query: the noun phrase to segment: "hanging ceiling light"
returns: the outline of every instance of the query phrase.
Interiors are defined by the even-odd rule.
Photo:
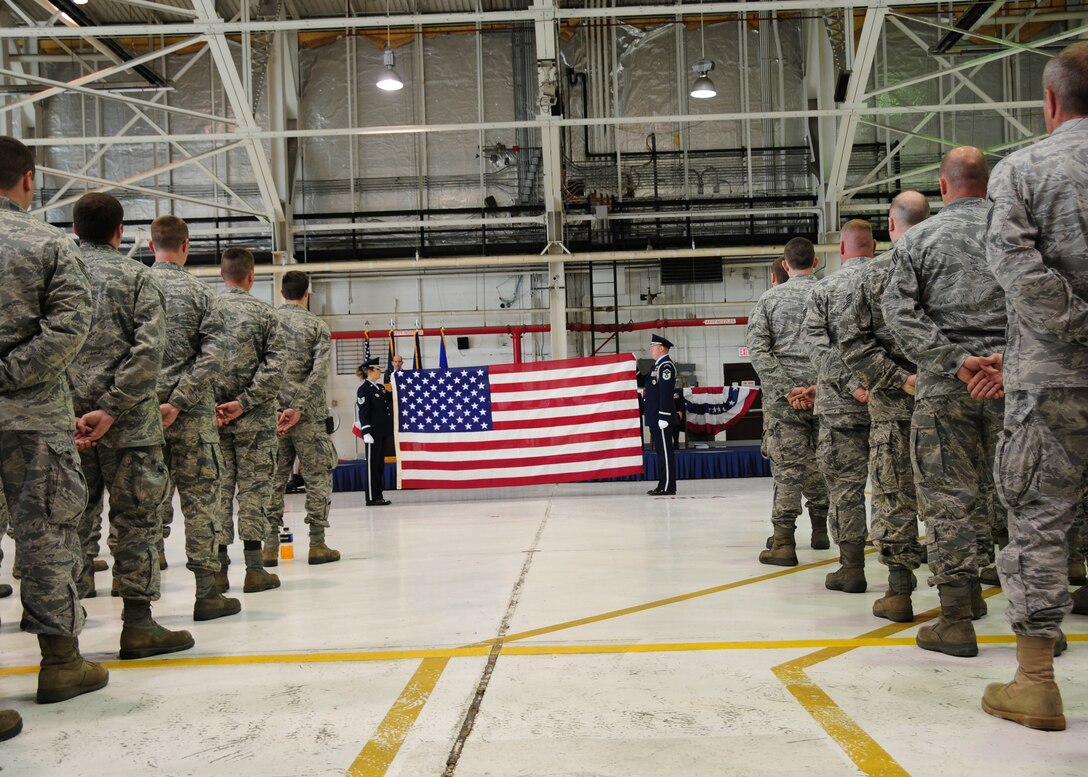
[[[389,0],[386,0],[387,24],[387,40],[386,45],[383,51],[383,63],[384,69],[376,85],[381,89],[385,91],[397,91],[403,88],[403,81],[394,69],[395,63],[395,56],[390,44],[391,35],[388,20],[390,16]]]
[[[697,77],[690,92],[691,97],[699,99],[713,98],[717,93],[712,81],[707,74],[714,69],[714,62],[705,58],[705,30],[702,11],[700,11],[701,58],[693,64],[692,69]]]
[[[387,41],[387,46],[383,52],[383,63],[385,69],[377,83],[378,88],[387,91],[396,91],[403,88],[403,82],[397,73],[394,68],[395,62],[393,49],[389,48]]]
[[[689,94],[694,98],[704,99],[716,96],[717,92],[715,87],[712,81],[707,74],[714,69],[714,64],[711,60],[701,59],[693,64],[693,71],[696,75],[696,79]]]

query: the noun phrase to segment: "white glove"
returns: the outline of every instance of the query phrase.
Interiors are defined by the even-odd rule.
[[[364,434],[363,441],[367,444],[374,444],[374,439],[371,434],[367,433],[368,434]]]
[[[663,430],[667,429],[669,425],[668,421],[664,420],[659,420],[658,425],[661,430]]]

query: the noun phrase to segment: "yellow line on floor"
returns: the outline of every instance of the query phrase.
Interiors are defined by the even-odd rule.
[[[449,658],[430,658],[422,661],[420,665],[372,737],[346,772],[346,777],[383,777],[395,757],[448,664]]]
[[[502,641],[507,643],[625,616],[722,592],[782,577],[839,562],[838,557],[805,564],[750,578],[646,603],[565,622],[554,625],[508,635]],[[478,644],[489,645],[494,644],[497,640],[488,640]]]
[[[822,638],[813,639],[658,643],[534,644],[504,645],[502,654],[510,656],[546,656],[749,650],[784,650],[878,648],[914,646],[914,639],[871,636],[852,638]],[[99,662],[112,671],[229,666],[369,662],[486,657],[491,648],[481,645],[468,648],[351,652],[308,653],[216,656],[129,661],[109,661]],[[38,665],[0,667],[0,677],[37,674]],[[977,637],[979,644],[1015,644],[1015,638],[1012,634]],[[1066,633],[1067,640],[1072,643],[1088,643],[1088,634]],[[903,624],[908,628],[913,624]]]
[[[773,667],[772,671],[798,701],[844,751],[863,773],[872,777],[909,777],[907,773],[882,746],[870,736],[836,704],[834,700],[805,673],[806,669],[851,651],[854,647],[826,647],[816,652]],[[887,639],[893,635],[939,616],[939,607],[916,615],[912,623],[891,623],[860,635],[859,640],[885,640],[891,642],[913,644],[913,640]],[[979,639],[986,642],[1015,641],[1002,636]],[[995,587],[982,593],[986,598],[1000,593],[1001,589]]]

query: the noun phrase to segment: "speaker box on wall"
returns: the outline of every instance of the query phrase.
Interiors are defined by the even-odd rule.
[[[469,348],[469,338],[466,336],[458,336],[456,339],[457,348],[460,350],[465,350]]]

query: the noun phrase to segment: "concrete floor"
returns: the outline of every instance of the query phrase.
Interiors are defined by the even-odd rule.
[[[80,642],[89,658],[110,662],[111,682],[105,690],[62,704],[34,704],[36,643],[18,630],[18,597],[0,600],[0,700],[24,715],[25,732],[0,746],[0,776],[229,775],[233,777],[494,775],[656,777],[676,775],[1080,775],[1088,757],[1088,656],[1088,619],[1073,615],[1066,625],[1072,649],[1056,663],[1070,727],[1065,733],[1038,733],[986,716],[978,706],[984,684],[1012,677],[1014,652],[1000,591],[990,591],[990,615],[976,624],[983,650],[977,659],[952,659],[912,647],[917,624],[894,625],[871,617],[870,604],[884,589],[883,569],[869,559],[870,594],[828,593],[822,583],[834,553],[807,549],[808,530],[800,530],[800,568],[763,567],[754,560],[769,530],[770,479],[682,482],[678,498],[648,498],[645,483],[588,484],[505,492],[390,493],[394,506],[367,510],[360,494],[337,494],[329,540],[345,554],[340,564],[308,567],[299,496],[289,497],[288,523],[296,529],[298,559],[280,564],[281,590],[242,595],[241,549],[235,548],[231,579],[244,606],[241,615],[197,625],[191,621],[192,575],[184,569],[181,530],[166,543],[169,562],[155,616],[167,627],[192,629],[197,648],[159,660],[116,662],[121,602],[108,596],[109,573],[98,575],[99,598],[85,601],[90,619]],[[916,613],[937,606],[936,590],[923,587],[915,596]],[[0,571],[0,582],[10,582],[10,554]]]

